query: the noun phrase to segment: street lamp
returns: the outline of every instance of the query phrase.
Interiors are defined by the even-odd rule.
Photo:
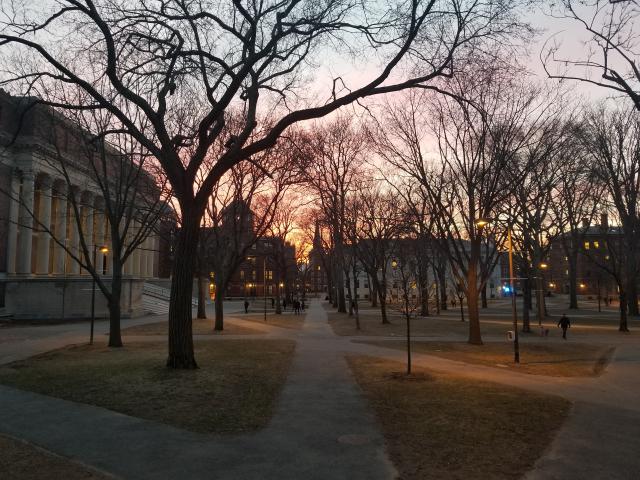
[[[93,247],[93,264],[94,274],[92,277],[92,286],[91,309],[91,317],[90,336],[90,340],[89,344],[93,345],[94,332],[95,314],[95,296],[96,282],[95,277],[98,273],[96,266],[96,259],[98,250],[103,254],[107,254],[109,251],[108,247],[104,245],[101,246],[95,245]]]
[[[512,299],[512,317],[514,333],[514,363],[519,364],[520,362],[518,333],[517,316],[516,300],[514,284],[513,259],[513,251],[511,225],[507,226],[509,269],[509,282]],[[477,219],[475,224],[480,230],[490,223],[491,219]]]

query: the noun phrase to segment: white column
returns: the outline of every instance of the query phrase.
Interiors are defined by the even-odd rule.
[[[17,266],[17,273],[26,274],[31,274],[31,263],[33,236],[33,220],[32,216],[34,209],[34,173],[31,171],[24,171],[22,177],[22,184],[21,201],[19,215],[19,236]]]
[[[20,204],[19,200],[20,192],[20,179],[15,169],[12,169],[11,185],[9,213],[9,218],[6,259],[6,272],[13,275],[16,271],[16,261],[18,234],[19,210]]]
[[[66,186],[61,187],[62,191],[57,191],[56,196],[55,221],[55,234],[58,240],[64,245],[67,240],[67,200],[65,192]],[[59,274],[66,273],[65,265],[67,254],[64,248],[59,244],[55,242],[53,253],[53,267],[54,273]]]
[[[141,272],[140,271],[140,264],[141,250],[139,245],[133,252],[132,257],[132,274],[135,276],[140,276]],[[133,221],[132,224],[133,231],[132,232],[132,237],[136,237],[139,232],[140,225],[137,221]]]
[[[39,197],[39,229],[37,246],[36,267],[36,274],[50,274],[49,265],[51,241],[51,236],[48,230],[51,230],[51,226],[52,186],[50,177],[46,176],[41,179]]]
[[[77,217],[74,208],[73,203],[69,203],[69,210],[68,221],[70,222],[69,227],[69,251],[78,258],[80,258],[79,239],[79,234]],[[69,256],[67,269],[70,274],[80,274],[80,265],[73,257]],[[75,196],[76,202],[78,198],[76,190],[70,193]]]
[[[133,254],[130,254],[125,262],[123,266],[123,273],[126,275],[131,275],[132,273]],[[124,238],[123,251],[130,241],[131,237],[130,231],[132,227],[132,224],[129,224],[129,228],[127,229],[127,233]],[[122,218],[121,222],[123,229],[126,224],[126,219]]]
[[[146,240],[147,247],[146,256],[145,273],[146,277],[153,277],[153,258],[154,250],[153,252],[154,237],[152,233]]]
[[[94,217],[93,198],[93,194],[89,192],[85,192],[83,196],[82,209],[81,207],[82,223],[82,232],[85,242],[90,253],[92,256],[96,243],[94,236]],[[98,257],[98,252],[96,252],[96,264]],[[83,271],[82,274],[88,274],[88,272]],[[93,255],[90,260],[93,261]]]

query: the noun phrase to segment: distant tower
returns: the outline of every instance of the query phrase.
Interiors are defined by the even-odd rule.
[[[322,257],[324,253],[321,234],[320,223],[316,220],[312,249],[309,254],[310,266],[312,270],[311,277],[312,288],[314,292],[324,292],[327,288],[327,279],[322,260]]]

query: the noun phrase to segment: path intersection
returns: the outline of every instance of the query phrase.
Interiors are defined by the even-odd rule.
[[[259,432],[229,436],[199,434],[124,415],[100,408],[0,386],[0,433],[22,440],[119,478],[136,479],[372,479],[391,479],[398,476],[385,451],[384,439],[374,416],[347,365],[345,355],[363,354],[399,361],[405,360],[403,351],[352,342],[354,337],[337,337],[328,325],[326,312],[318,300],[309,306],[302,330],[287,329],[237,320],[267,333],[260,335],[242,335],[242,338],[287,338],[295,340],[296,348],[291,369],[269,426]],[[639,342],[626,339],[618,348],[605,373],[599,377],[564,378],[522,374],[514,371],[469,364],[423,354],[414,354],[414,364],[439,371],[516,386],[524,389],[563,396],[574,403],[571,413],[548,449],[525,479],[640,479],[640,352]],[[0,328],[0,365],[84,340],[84,323],[46,327]],[[158,316],[137,320],[127,325],[157,322]],[[222,341],[228,337],[198,336],[199,340]],[[100,323],[97,330],[104,333],[108,325]]]

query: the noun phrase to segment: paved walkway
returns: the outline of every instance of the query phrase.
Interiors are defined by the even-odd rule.
[[[292,334],[298,338],[291,372],[282,393],[277,410],[269,427],[255,434],[232,436],[202,435],[119,414],[100,408],[71,402],[0,386],[0,431],[123,478],[140,479],[341,479],[386,480],[394,477],[394,471],[384,452],[384,443],[375,421],[350,374],[339,345],[327,323],[324,311],[316,301],[309,309],[303,329]]]
[[[186,479],[214,478],[219,479],[390,479],[396,475],[385,455],[383,441],[374,418],[363,400],[344,359],[344,354],[366,354],[404,362],[405,352],[353,342],[353,337],[335,337],[326,321],[326,314],[317,301],[309,309],[303,329],[295,330],[259,325],[268,335],[242,335],[241,338],[286,337],[296,339],[297,347],[291,371],[280,398],[277,410],[268,428],[250,435],[226,436],[200,435],[97,408],[0,386],[0,430],[124,478],[155,479],[182,477]],[[564,378],[537,376],[478,365],[474,365],[422,354],[413,354],[416,365],[477,379],[492,381],[544,393],[557,394],[575,402],[571,413],[552,444],[525,479],[529,480],[636,479],[640,470],[640,363],[640,344],[631,336],[623,338],[606,373],[599,378]],[[59,336],[49,335],[49,343],[63,343],[72,337],[64,330]],[[202,340],[219,341],[236,336],[199,336]],[[593,340],[608,342],[612,337],[594,335]],[[9,338],[0,348],[4,352],[11,343]],[[27,357],[34,353],[28,348],[20,354]],[[0,361],[7,358],[7,353],[0,353]],[[233,319],[241,324],[260,325]],[[38,343],[36,350],[46,347]]]

